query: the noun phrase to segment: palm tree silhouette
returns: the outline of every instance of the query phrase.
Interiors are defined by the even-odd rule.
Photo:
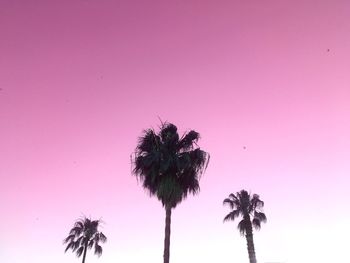
[[[158,133],[151,129],[145,130],[144,134],[141,138],[140,136],[133,160],[134,167],[133,174],[139,178],[143,185],[143,188],[148,190],[151,195],[155,195],[161,202],[166,211],[165,228],[164,251],[163,257],[164,263],[169,263],[170,251],[170,238],[171,210],[177,206],[189,193],[194,194],[198,193],[200,188],[199,183],[200,176],[207,167],[209,160],[209,154],[199,148],[196,144],[199,138],[199,133],[192,130],[179,138],[176,126],[167,122],[162,124]]]
[[[68,243],[67,248],[66,246],[65,253],[70,249],[74,252],[76,252],[77,257],[80,257],[83,253],[82,263],[85,263],[86,253],[88,248],[90,249],[94,246],[94,253],[100,257],[102,253],[102,248],[99,244],[99,242],[105,243],[107,239],[103,233],[98,231],[98,228],[101,222],[100,220],[95,220],[93,221],[88,218],[84,217],[76,221],[73,228],[70,231],[68,236],[64,239],[63,243]]]
[[[251,196],[246,190],[242,190],[236,193],[236,195],[231,193],[223,202],[224,205],[227,204],[230,206],[231,212],[225,216],[224,221],[233,220],[241,215],[243,218],[238,224],[238,229],[242,235],[246,235],[247,246],[250,263],[257,263],[256,258],[253,239],[253,227],[258,230],[261,226],[261,222],[266,222],[267,219],[265,214],[260,210],[264,207],[264,202],[259,199],[259,195],[255,194]]]

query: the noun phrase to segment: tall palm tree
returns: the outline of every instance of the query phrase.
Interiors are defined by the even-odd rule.
[[[145,130],[143,136],[139,138],[134,157],[132,161],[134,166],[133,174],[139,178],[142,183],[144,189],[147,189],[151,195],[155,195],[161,202],[166,211],[165,226],[164,253],[163,255],[164,263],[169,263],[170,251],[170,236],[171,212],[189,193],[194,194],[199,193],[199,180],[201,175],[207,167],[209,159],[209,154],[197,147],[197,142],[200,136],[197,132],[192,130],[184,135],[180,138],[175,125],[166,122],[161,125],[158,134],[152,129]]]
[[[234,220],[241,215],[243,219],[238,223],[238,229],[242,236],[246,235],[247,246],[250,263],[257,263],[256,258],[253,239],[253,227],[258,230],[259,230],[261,226],[261,222],[266,222],[267,219],[265,214],[261,211],[264,205],[264,202],[260,200],[259,195],[255,194],[251,195],[245,190],[240,190],[242,191],[236,193],[236,195],[231,193],[223,202],[224,205],[227,204],[230,206],[231,212],[225,216],[224,221]]]
[[[92,221],[91,219],[85,217],[80,219],[75,222],[74,227],[70,231],[68,237],[65,238],[63,242],[68,244],[65,250],[66,253],[70,248],[74,253],[75,251],[78,258],[83,254],[82,263],[85,263],[86,253],[88,248],[90,249],[94,246],[94,253],[100,257],[102,253],[102,248],[99,244],[99,242],[105,243],[107,239],[103,233],[98,231],[98,228],[101,222],[100,220],[96,220]]]

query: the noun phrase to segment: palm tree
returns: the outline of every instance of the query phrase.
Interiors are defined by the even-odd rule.
[[[102,248],[99,244],[99,242],[105,243],[107,239],[103,233],[98,231],[98,228],[101,222],[100,220],[96,220],[92,221],[91,219],[84,217],[76,221],[73,228],[70,231],[68,237],[65,238],[63,242],[68,244],[65,250],[66,253],[70,248],[74,253],[75,251],[78,258],[83,254],[82,263],[85,263],[86,253],[88,248],[90,249],[94,246],[94,253],[100,257],[102,253]]]
[[[247,246],[249,257],[250,263],[257,263],[256,258],[253,239],[253,227],[258,230],[259,230],[261,226],[261,222],[266,222],[267,219],[265,214],[261,211],[264,205],[264,202],[260,200],[259,195],[255,194],[251,196],[246,190],[242,190],[236,193],[236,195],[231,193],[223,202],[224,205],[227,204],[230,206],[231,212],[225,216],[224,221],[233,220],[239,216],[242,216],[243,218],[238,224],[238,229],[242,236],[246,235]]]
[[[184,135],[180,138],[175,125],[165,122],[160,127],[160,131],[157,133],[152,129],[145,130],[143,136],[139,138],[134,157],[132,161],[134,165],[133,174],[139,178],[142,183],[144,189],[147,189],[151,195],[155,195],[161,202],[166,211],[165,226],[164,253],[163,255],[164,263],[169,263],[170,251],[170,234],[171,212],[180,202],[186,198],[189,193],[195,194],[199,192],[199,181],[200,177],[207,167],[209,160],[209,154],[199,148],[196,144],[200,136],[197,132],[192,130]]]

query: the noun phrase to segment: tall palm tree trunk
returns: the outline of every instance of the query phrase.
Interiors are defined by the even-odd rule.
[[[257,263],[256,258],[254,244],[253,237],[253,233],[252,226],[250,222],[250,217],[249,219],[249,223],[246,230],[246,236],[247,246],[250,263]]]
[[[248,252],[250,263],[257,263],[256,258],[255,252],[253,239],[253,235],[252,234],[248,234],[246,235],[247,245]]]
[[[171,227],[170,229],[171,223],[171,207],[167,205],[166,205],[165,209],[166,209],[165,229],[164,250],[163,259],[164,259],[163,263],[169,263],[170,253],[170,233]]]
[[[83,254],[82,263],[85,263],[85,261],[87,249],[88,242],[86,241],[84,246],[84,250]]]

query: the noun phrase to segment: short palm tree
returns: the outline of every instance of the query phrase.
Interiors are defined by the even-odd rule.
[[[246,190],[242,190],[236,193],[236,195],[231,193],[223,202],[224,205],[227,204],[230,206],[231,212],[225,216],[224,221],[234,220],[241,215],[243,219],[238,223],[238,229],[242,235],[246,235],[247,246],[249,257],[250,263],[257,263],[256,258],[253,239],[253,227],[256,229],[260,229],[261,225],[261,222],[266,222],[266,215],[260,210],[264,207],[264,202],[260,200],[259,195],[255,194],[251,196]]]
[[[63,242],[68,244],[65,250],[65,252],[70,249],[74,252],[76,252],[77,257],[83,256],[82,263],[85,263],[86,253],[88,248],[90,249],[94,246],[94,253],[99,256],[102,254],[102,248],[99,244],[99,242],[105,243],[107,239],[103,233],[98,231],[98,228],[101,222],[100,220],[96,220],[92,221],[91,219],[85,217],[80,219],[75,222],[74,227],[70,231],[68,237],[65,238]]]
[[[145,130],[143,136],[139,138],[133,161],[134,168],[132,173],[139,178],[143,185],[143,188],[148,190],[151,195],[155,195],[161,202],[166,211],[165,228],[164,251],[163,257],[164,263],[169,263],[170,251],[170,236],[171,210],[177,206],[189,193],[194,194],[198,193],[200,188],[199,183],[200,176],[206,168],[209,160],[209,155],[200,149],[196,144],[199,138],[199,133],[192,130],[184,135],[180,138],[177,131],[177,127],[170,123],[162,123],[158,134],[152,129]]]

